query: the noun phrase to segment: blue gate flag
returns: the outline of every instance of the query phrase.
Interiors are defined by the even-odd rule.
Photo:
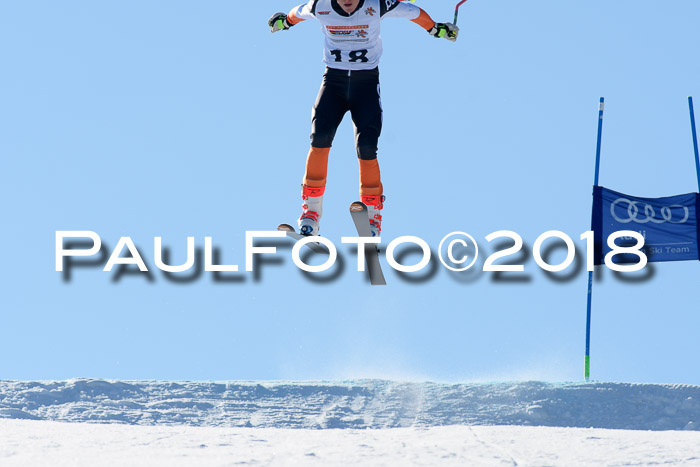
[[[631,196],[599,186],[594,186],[593,194],[592,229],[594,233],[594,265],[603,264],[604,257],[611,249],[607,244],[607,237],[616,231],[629,230],[639,232],[645,239],[643,250],[650,262],[696,260],[700,259],[700,236],[697,215],[700,210],[700,194],[693,193],[657,198],[646,198]],[[635,262],[639,260],[635,255],[614,255],[612,260],[616,263]],[[636,240],[622,237],[615,242],[620,246],[630,246],[636,244]]]

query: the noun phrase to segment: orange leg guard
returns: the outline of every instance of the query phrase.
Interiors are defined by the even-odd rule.
[[[377,159],[367,160],[359,159],[360,187],[360,196],[381,196],[383,193],[383,187],[381,181],[380,171]]]
[[[311,147],[307,157],[305,174],[303,184],[309,187],[316,188],[322,188],[326,186],[328,159],[330,148],[319,148]]]

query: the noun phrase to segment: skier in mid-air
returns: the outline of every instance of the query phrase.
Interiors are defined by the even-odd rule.
[[[456,41],[459,29],[451,23],[437,23],[420,7],[397,0],[313,0],[292,9],[289,14],[275,13],[268,22],[272,32],[286,30],[304,20],[314,18],[320,22],[325,36],[324,62],[326,69],[312,115],[311,147],[307,159],[302,188],[302,213],[298,221],[301,235],[317,235],[322,211],[322,201],[326,183],[328,156],[336,131],[346,112],[350,111],[355,130],[355,142],[359,163],[361,201],[367,206],[372,236],[380,236],[384,196],[377,159],[377,147],[382,125],[378,64],[382,53],[382,43],[380,35],[380,21],[385,17],[397,17],[409,19],[423,28],[432,36]]]

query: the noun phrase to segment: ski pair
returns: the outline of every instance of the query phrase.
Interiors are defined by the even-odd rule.
[[[384,277],[379,259],[379,251],[375,244],[368,244],[364,245],[365,260],[371,285],[386,285],[386,281]],[[359,237],[372,237],[369,221],[369,216],[367,206],[359,200],[351,204],[349,209]],[[307,237],[300,234],[289,224],[280,224],[277,230],[286,232],[287,236],[299,240]],[[327,248],[322,244],[318,242],[310,242],[305,244],[315,252],[320,253],[328,253]]]

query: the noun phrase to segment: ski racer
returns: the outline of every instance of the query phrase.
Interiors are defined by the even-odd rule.
[[[377,149],[382,123],[378,64],[383,51],[380,33],[380,21],[386,17],[406,18],[424,28],[431,36],[456,41],[459,29],[451,23],[436,23],[422,8],[396,0],[311,0],[292,9],[289,14],[275,13],[268,22],[272,32],[286,30],[307,19],[315,19],[320,22],[325,37],[324,60],[326,68],[312,115],[311,147],[307,157],[302,187],[302,213],[298,221],[301,235],[317,235],[322,214],[322,202],[326,184],[328,156],[336,131],[346,112],[350,111],[355,130],[355,145],[359,162],[360,196],[362,202],[367,206],[372,236],[380,236],[384,196],[377,156]]]

